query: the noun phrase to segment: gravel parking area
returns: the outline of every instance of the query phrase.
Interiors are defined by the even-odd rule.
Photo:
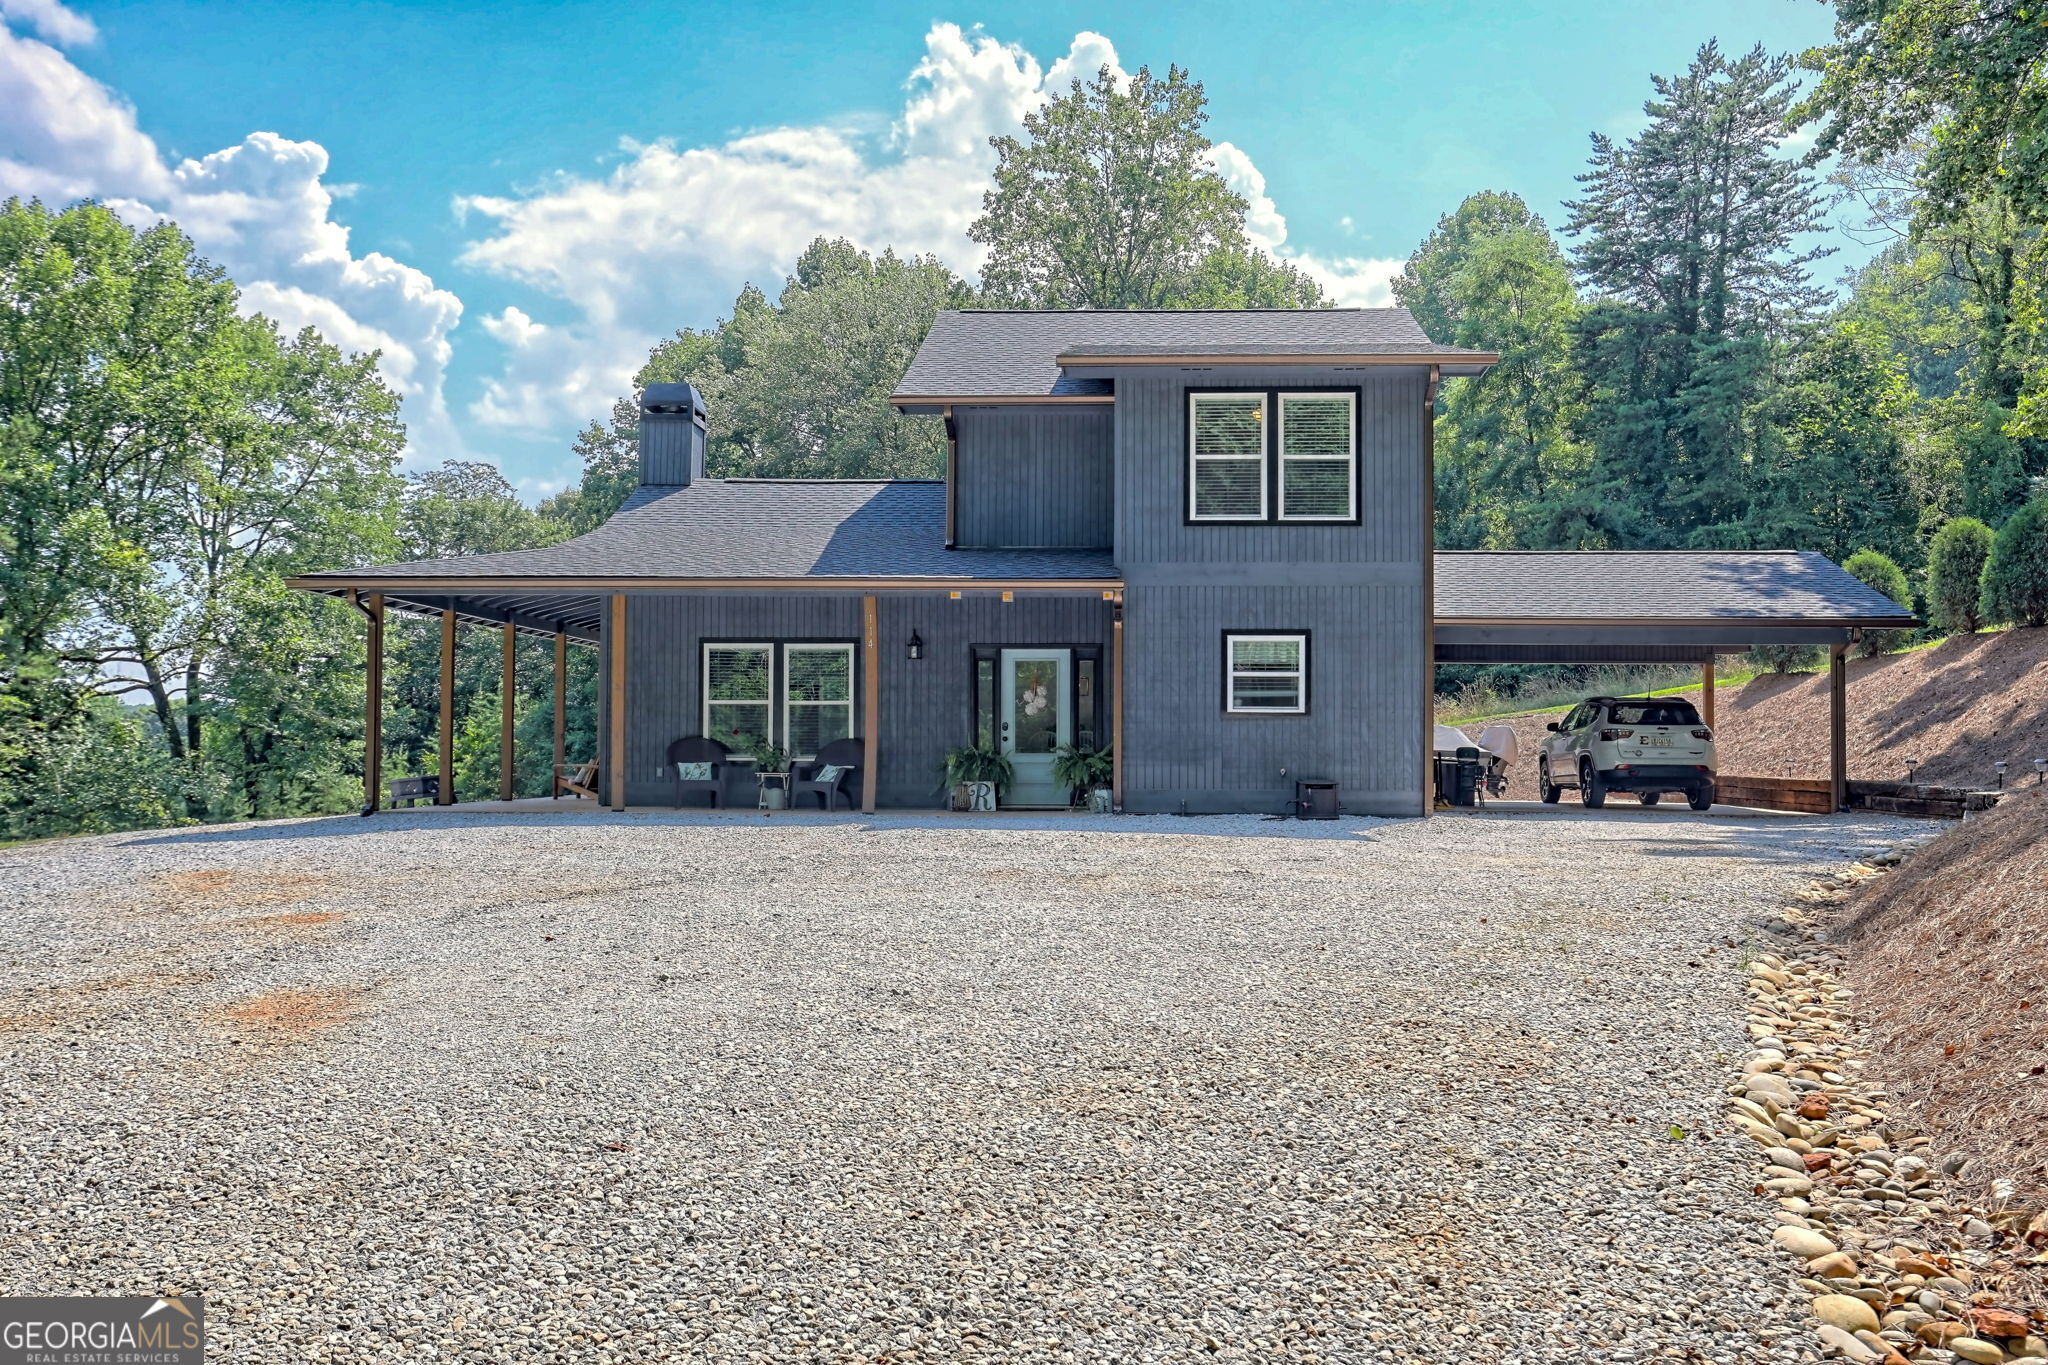
[[[1636,814],[1541,820],[1495,815],[1311,825],[1246,817],[970,819],[407,814],[120,836],[0,851],[0,1294],[204,1293],[218,1360],[941,1361],[1788,1362],[1810,1350],[1801,1295],[1773,1252],[1748,1140],[1724,1133],[1720,1091],[1746,1057],[1741,963],[1769,909],[1805,880],[1921,827],[1879,818],[1750,821]]]

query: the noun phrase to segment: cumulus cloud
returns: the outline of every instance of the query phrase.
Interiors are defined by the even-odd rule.
[[[966,237],[995,163],[989,137],[1018,131],[1025,115],[1107,65],[1120,78],[1127,75],[1109,38],[1084,30],[1051,64],[977,29],[935,22],[905,86],[905,101],[881,137],[835,124],[759,129],[714,146],[682,147],[671,141],[620,144],[618,162],[603,176],[563,174],[518,193],[461,197],[457,209],[484,229],[464,251],[463,262],[560,300],[572,317],[545,327],[514,308],[485,321],[485,329],[506,351],[501,369],[467,411],[484,425],[543,429],[599,415],[625,387],[652,343],[681,324],[709,325],[749,278],[771,288],[818,235],[842,236],[866,248],[933,253],[966,274],[978,269],[982,251]],[[1385,305],[1401,262],[1349,256],[1327,258],[1288,249],[1286,225],[1250,155],[1226,141],[1213,149],[1217,170],[1250,201],[1249,230],[1257,245],[1311,273],[1340,304]]]
[[[1405,265],[1402,259],[1349,256],[1327,257],[1288,248],[1286,220],[1268,193],[1265,177],[1247,154],[1228,141],[1216,143],[1211,150],[1211,162],[1225,183],[1248,200],[1246,231],[1253,243],[1278,259],[1289,262],[1315,278],[1338,307],[1384,307],[1393,303],[1391,284]],[[1342,221],[1348,230],[1352,221],[1347,217]]]
[[[354,254],[347,229],[331,217],[335,188],[324,183],[329,157],[320,145],[256,131],[235,146],[173,165],[139,126],[133,109],[78,68],[52,44],[87,41],[94,35],[90,22],[52,0],[0,0],[0,196],[37,197],[55,205],[87,197],[103,201],[130,222],[170,218],[239,283],[244,310],[268,315],[289,332],[311,324],[331,342],[351,350],[379,350],[384,376],[407,398],[404,411],[414,456],[447,456],[462,450],[443,392],[452,331],[461,317],[461,301],[422,272],[382,253]]]

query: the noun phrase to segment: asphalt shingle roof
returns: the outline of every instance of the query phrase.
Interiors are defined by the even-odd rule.
[[[1432,343],[1405,308],[1368,309],[1104,311],[1033,311],[965,310],[940,312],[897,390],[897,400],[1099,394],[1110,392],[1107,380],[1065,378],[1055,360],[1059,355],[1415,355],[1462,359],[1483,354]]]
[[[1439,620],[1664,620],[1685,618],[1856,621],[1860,619],[1904,620],[1912,614],[1815,551],[1569,551],[1565,552],[1443,552],[1436,557],[1436,615]]]
[[[945,487],[940,481],[702,480],[686,487],[642,487],[604,526],[551,547],[308,575],[352,582],[389,578],[634,577],[661,578],[936,577],[960,579],[1110,579],[1116,575],[1108,550],[945,550]]]

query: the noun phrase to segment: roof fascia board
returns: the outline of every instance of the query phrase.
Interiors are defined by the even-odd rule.
[[[1460,352],[1429,354],[1352,353],[1188,354],[1136,354],[1105,352],[1101,353],[1063,353],[1055,357],[1055,364],[1064,367],[1167,365],[1174,366],[1257,365],[1287,365],[1492,366],[1501,358],[1494,353]]]
[[[1114,405],[1114,395],[924,395],[892,394],[888,402],[898,407],[938,407],[948,405],[1008,406],[1061,406]]]
[[[981,592],[1008,591],[1092,593],[1119,590],[1124,586],[1122,579],[1038,579],[882,578],[819,577],[784,579],[750,578],[482,577],[379,577],[372,573],[342,577],[292,577],[285,580],[287,588],[320,593],[339,593],[351,588],[392,593],[486,596],[520,592],[579,592],[698,591],[924,592],[937,591]]]

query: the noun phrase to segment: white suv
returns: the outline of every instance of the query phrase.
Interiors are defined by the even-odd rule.
[[[1540,798],[1546,803],[1556,803],[1563,788],[1578,788],[1584,806],[1601,808],[1609,792],[1633,792],[1644,806],[1656,804],[1665,792],[1685,794],[1694,810],[1706,811],[1714,802],[1715,757],[1712,733],[1691,703],[1681,698],[1618,698],[1602,696],[1588,699],[1572,709],[1561,722],[1551,722],[1539,761]]]

